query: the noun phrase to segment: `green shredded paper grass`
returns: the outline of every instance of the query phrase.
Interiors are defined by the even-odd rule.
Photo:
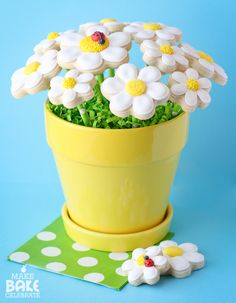
[[[117,129],[123,129],[136,128],[154,125],[170,120],[174,118],[183,112],[181,106],[177,104],[170,101],[163,105],[160,105],[156,107],[155,113],[152,118],[143,121],[133,117],[131,115],[125,118],[121,118],[116,116],[112,114],[109,108],[109,101],[101,94],[100,89],[100,85],[98,81],[94,88],[94,97],[90,100],[82,104],[82,108],[84,108],[88,115],[90,121],[89,126],[94,128]],[[78,108],[68,109],[62,105],[54,105],[48,101],[47,105],[50,111],[62,119],[72,123],[84,126],[85,125]]]

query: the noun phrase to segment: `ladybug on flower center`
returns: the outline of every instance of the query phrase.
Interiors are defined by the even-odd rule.
[[[146,267],[150,267],[154,266],[154,262],[150,257],[146,255],[144,258],[144,266]]]
[[[100,44],[104,44],[105,42],[106,37],[104,33],[97,31],[95,32],[91,35],[92,40],[99,43]]]

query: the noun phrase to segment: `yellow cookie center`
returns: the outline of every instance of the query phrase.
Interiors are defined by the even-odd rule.
[[[162,28],[160,24],[158,23],[144,23],[143,27],[145,31],[146,30],[151,30],[155,31],[156,30],[160,30]]]
[[[37,71],[38,67],[39,69],[40,63],[35,61],[36,62],[33,62],[27,65],[24,69],[24,73],[25,75],[29,75],[34,72]]]
[[[133,96],[138,96],[144,94],[146,90],[146,85],[144,81],[140,80],[131,80],[127,82],[125,89],[128,93],[129,94]]]
[[[198,91],[199,89],[199,82],[197,80],[193,79],[189,79],[186,81],[186,85],[188,89],[194,91]]]
[[[174,52],[173,48],[171,46],[167,45],[161,45],[160,47],[160,51],[164,54],[172,55]]]
[[[101,19],[100,22],[101,23],[107,23],[112,22],[116,22],[117,20],[113,18],[103,18],[105,19]]]
[[[213,58],[209,55],[203,52],[199,51],[197,52],[201,59],[204,59],[208,62],[212,64],[213,62],[214,64],[214,62]]]
[[[137,258],[136,262],[139,266],[143,266],[144,264],[144,259],[145,255],[143,255],[145,254],[141,255]]]
[[[100,52],[107,48],[109,46],[109,42],[108,38],[105,38],[105,42],[102,44],[101,44],[97,41],[92,40],[92,37],[88,36],[80,40],[80,47],[81,51],[86,52]]]
[[[163,254],[169,256],[169,257],[182,256],[183,254],[183,249],[179,247],[175,246],[170,246],[164,249],[163,250]]]
[[[67,89],[69,89],[73,88],[76,84],[76,80],[74,78],[70,77],[66,78],[63,80],[62,86]]]
[[[52,40],[56,39],[59,35],[57,32],[50,32],[47,37],[48,40]]]

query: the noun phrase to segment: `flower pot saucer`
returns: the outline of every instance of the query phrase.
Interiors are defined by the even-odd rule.
[[[80,226],[73,221],[70,217],[66,204],[63,205],[62,212],[62,216],[66,232],[73,240],[91,248],[98,250],[109,251],[114,251],[118,252],[125,251],[130,251],[138,247],[147,247],[153,245],[158,242],[168,233],[171,221],[173,214],[173,209],[170,203],[167,208],[166,214],[163,221],[157,225],[149,229],[134,233],[120,234],[103,233],[90,230]]]

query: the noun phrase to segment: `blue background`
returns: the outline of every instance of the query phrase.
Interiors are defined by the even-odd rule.
[[[162,278],[160,283],[152,287],[146,285],[136,288],[129,285],[119,292],[99,286],[35,269],[30,269],[40,281],[41,302],[119,302],[215,302],[236,302],[235,281],[235,269],[236,181],[236,145],[235,92],[236,70],[235,23],[236,7],[233,1],[153,1],[130,1],[126,0],[108,1],[75,1],[69,0],[59,1],[20,1],[5,1],[1,3],[0,19],[1,43],[1,66],[0,79],[1,87],[0,110],[0,193],[2,204],[0,227],[1,243],[1,269],[0,302],[4,302],[5,282],[11,274],[20,270],[20,265],[5,261],[8,254],[53,220],[58,215],[64,198],[59,182],[52,154],[46,143],[44,130],[43,107],[45,93],[27,97],[23,100],[14,100],[9,93],[11,75],[14,70],[22,66],[36,43],[51,31],[61,31],[71,28],[77,28],[79,24],[89,21],[95,21],[105,17],[113,17],[125,21],[161,21],[180,28],[184,31],[184,40],[214,56],[215,60],[224,67],[229,76],[229,83],[224,87],[213,85],[211,106],[204,111],[199,110],[191,115],[191,120],[188,144],[183,152],[171,196],[175,211],[172,229],[176,234],[175,239],[180,242],[190,241],[199,245],[201,251],[205,254],[207,262],[205,269],[194,273],[190,278],[182,280],[171,278]],[[140,63],[141,57],[136,48],[133,52],[132,60]]]

